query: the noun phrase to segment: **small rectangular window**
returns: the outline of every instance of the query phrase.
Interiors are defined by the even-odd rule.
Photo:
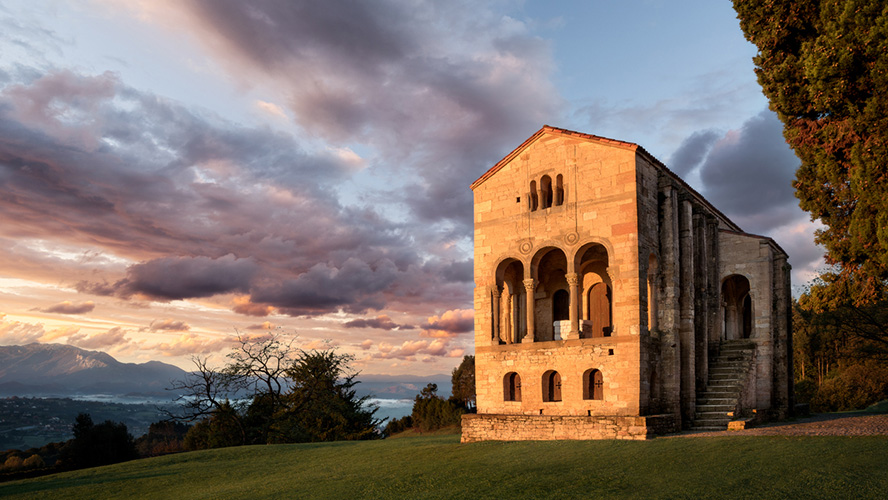
[[[520,196],[518,197],[516,197],[516,203],[520,203],[521,199]]]

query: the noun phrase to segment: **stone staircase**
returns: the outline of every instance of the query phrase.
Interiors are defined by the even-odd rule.
[[[704,391],[697,394],[696,414],[691,426],[692,430],[727,430],[728,422],[733,419],[739,409],[739,402],[742,390],[749,371],[752,365],[755,352],[755,343],[747,340],[736,340],[721,342],[718,356],[710,360],[708,383]]]

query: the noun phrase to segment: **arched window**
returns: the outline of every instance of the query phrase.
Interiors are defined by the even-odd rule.
[[[554,201],[554,205],[559,206],[564,203],[564,198],[563,175],[559,173],[556,178],[556,183]]]
[[[504,401],[521,401],[521,382],[520,377],[516,372],[511,372],[506,374],[503,381],[504,391]]]
[[[560,375],[557,371],[549,370],[544,373],[542,378],[543,400],[545,402],[556,402],[561,401],[561,379]]]
[[[730,340],[752,337],[754,324],[753,317],[753,309],[754,305],[752,300],[750,282],[745,276],[736,274],[730,276],[723,281],[721,289],[722,297],[722,312],[724,324],[723,333],[723,339]]]
[[[583,398],[586,400],[603,400],[603,378],[601,372],[596,369],[588,369],[583,375]]]
[[[530,207],[530,211],[536,211],[538,207],[539,200],[539,196],[537,192],[537,186],[536,181],[531,181],[530,186],[530,194],[529,199]]]
[[[550,177],[548,175],[544,175],[540,181],[540,185],[541,207],[544,209],[552,207],[553,199],[552,182]]]
[[[558,321],[569,320],[569,308],[570,306],[569,291],[561,289],[556,291],[553,295],[553,320]]]

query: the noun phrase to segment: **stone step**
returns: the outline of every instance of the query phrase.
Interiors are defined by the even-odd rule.
[[[740,391],[712,391],[706,390],[697,395],[697,399],[728,399],[737,400],[740,396]]]
[[[719,405],[709,404],[704,405],[696,405],[696,410],[701,413],[725,413],[732,412],[736,408],[736,404],[723,404]]]
[[[747,363],[742,366],[714,366],[710,367],[710,375],[714,373],[723,373],[740,374],[745,372],[748,365]]]
[[[736,406],[738,398],[718,398],[698,397],[696,403],[698,407],[702,405],[729,405]]]
[[[692,425],[691,429],[695,431],[722,431],[727,430],[727,424],[722,426],[708,425],[698,425],[694,424],[696,425]]]
[[[710,383],[715,380],[723,380],[728,379],[740,381],[741,377],[737,373],[732,371],[728,373],[710,373]]]
[[[707,391],[712,390],[713,387],[717,387],[721,389],[725,387],[734,387],[739,390],[739,379],[718,379],[716,380],[711,380],[707,386]]]
[[[746,355],[721,355],[713,359],[713,366],[729,365],[733,365],[740,366],[745,363],[747,363],[752,359],[752,355],[744,356]]]

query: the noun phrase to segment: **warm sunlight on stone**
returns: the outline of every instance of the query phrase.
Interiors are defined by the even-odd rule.
[[[731,416],[764,412],[774,418],[784,417],[791,406],[790,271],[786,253],[772,239],[746,233],[645,150],[637,145],[545,126],[472,184],[475,200],[475,324],[477,415],[464,416],[462,440],[595,439],[638,439],[683,428],[726,428]]]

